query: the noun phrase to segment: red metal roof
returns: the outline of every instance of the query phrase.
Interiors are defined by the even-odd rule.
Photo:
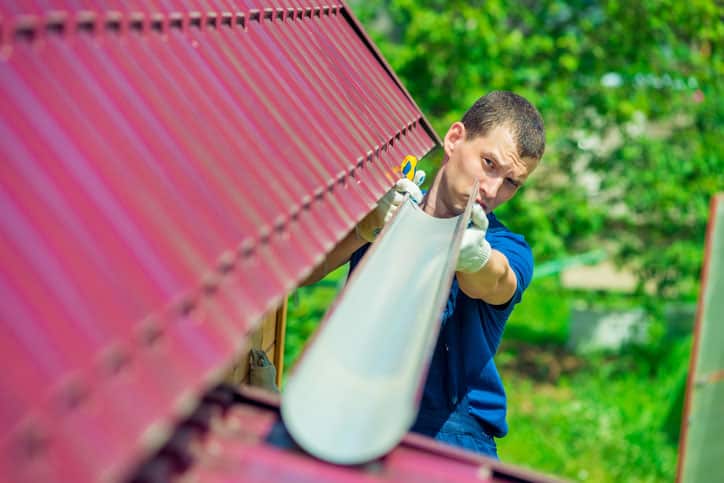
[[[363,34],[345,5],[298,1],[247,2],[51,0],[43,2],[0,0],[0,199],[1,207],[0,350],[8,364],[0,374],[0,473],[9,481],[86,481],[118,477],[164,442],[179,414],[186,414],[237,353],[252,324],[296,285],[340,238],[368,211],[396,177],[392,169],[408,154],[423,156],[438,142],[419,110]]]
[[[223,388],[217,388],[207,396],[192,417],[180,425],[170,442],[152,459],[142,465],[134,475],[134,483],[156,481],[245,482],[385,482],[393,481],[422,483],[443,482],[554,482],[550,478],[440,443],[426,437],[411,433],[395,448],[385,456],[364,465],[340,466],[316,460],[308,456],[291,440],[280,419],[277,399],[261,392],[249,388],[240,394]]]

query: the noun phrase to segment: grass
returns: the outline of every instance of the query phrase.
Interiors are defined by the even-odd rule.
[[[566,291],[554,278],[535,280],[509,321],[496,360],[505,384],[509,402],[509,435],[497,441],[501,460],[573,480],[601,482],[613,481],[650,482],[673,481],[675,475],[680,415],[691,343],[690,335],[669,336],[660,322],[652,324],[653,337],[648,345],[627,347],[617,352],[601,352],[590,354],[577,354],[566,348],[571,308],[582,305],[623,309],[645,305],[643,300],[630,296]],[[314,286],[300,288],[290,299],[285,360],[285,368],[291,366],[334,298],[346,275],[346,268],[342,267]]]
[[[676,361],[685,362],[690,340],[677,341],[669,357],[662,359],[662,368],[651,375],[647,363],[638,361],[639,355],[629,354],[589,356],[552,377],[533,373],[529,370],[516,370],[516,364],[510,362],[500,365],[509,398],[509,435],[499,441],[500,456],[503,460],[581,481],[672,481],[676,466],[678,428],[681,400],[678,396],[684,391],[682,372],[676,368]]]
[[[613,481],[650,482],[673,481],[676,469],[679,429],[691,343],[691,336],[669,336],[661,319],[652,321],[650,342],[644,346],[630,346],[617,351],[578,355],[566,347],[571,309],[582,305],[596,308],[627,309],[645,306],[649,303],[645,299],[628,295],[571,291],[563,289],[554,278],[535,281],[509,320],[496,360],[505,383],[509,404],[509,435],[498,441],[500,457],[505,461],[575,480],[601,482]]]

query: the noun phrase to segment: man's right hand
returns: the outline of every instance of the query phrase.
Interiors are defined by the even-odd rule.
[[[369,214],[357,225],[355,229],[358,236],[368,242],[373,242],[384,226],[392,217],[404,200],[406,194],[409,194],[411,199],[418,204],[422,199],[422,193],[418,185],[414,182],[406,178],[401,178],[396,182],[395,186],[386,193],[379,201],[375,209]]]

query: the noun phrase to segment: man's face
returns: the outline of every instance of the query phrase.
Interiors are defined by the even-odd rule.
[[[466,140],[464,124],[457,122],[451,126],[444,139],[444,148],[448,159],[442,177],[439,195],[451,214],[456,215],[464,211],[470,192],[473,181],[478,180],[477,201],[487,214],[512,197],[537,165],[537,160],[529,158],[520,158],[511,130],[504,125],[493,128],[486,134]]]

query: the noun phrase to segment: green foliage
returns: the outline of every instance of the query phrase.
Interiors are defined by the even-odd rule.
[[[568,320],[571,309],[571,298],[570,293],[561,288],[556,279],[536,280],[525,293],[521,302],[512,313],[506,325],[504,340],[519,340],[531,343],[544,344],[556,346],[563,346],[568,338]]]
[[[289,298],[284,354],[285,379],[289,372],[320,323],[328,308],[333,301],[346,278],[348,266],[343,265],[315,284],[307,287],[299,287]]]
[[[548,149],[543,163],[525,191],[498,212],[512,228],[522,231],[531,242],[538,262],[603,245],[611,248],[620,264],[632,266],[643,281],[652,281],[659,295],[692,297],[696,294],[709,197],[724,188],[724,149],[719,139],[724,120],[722,47],[724,43],[724,25],[720,20],[721,10],[714,0],[680,2],[659,0],[609,1],[573,0],[512,1],[362,0],[351,3],[358,16],[434,127],[442,135],[482,93],[497,89],[512,90],[524,95],[540,109],[547,125]]]

